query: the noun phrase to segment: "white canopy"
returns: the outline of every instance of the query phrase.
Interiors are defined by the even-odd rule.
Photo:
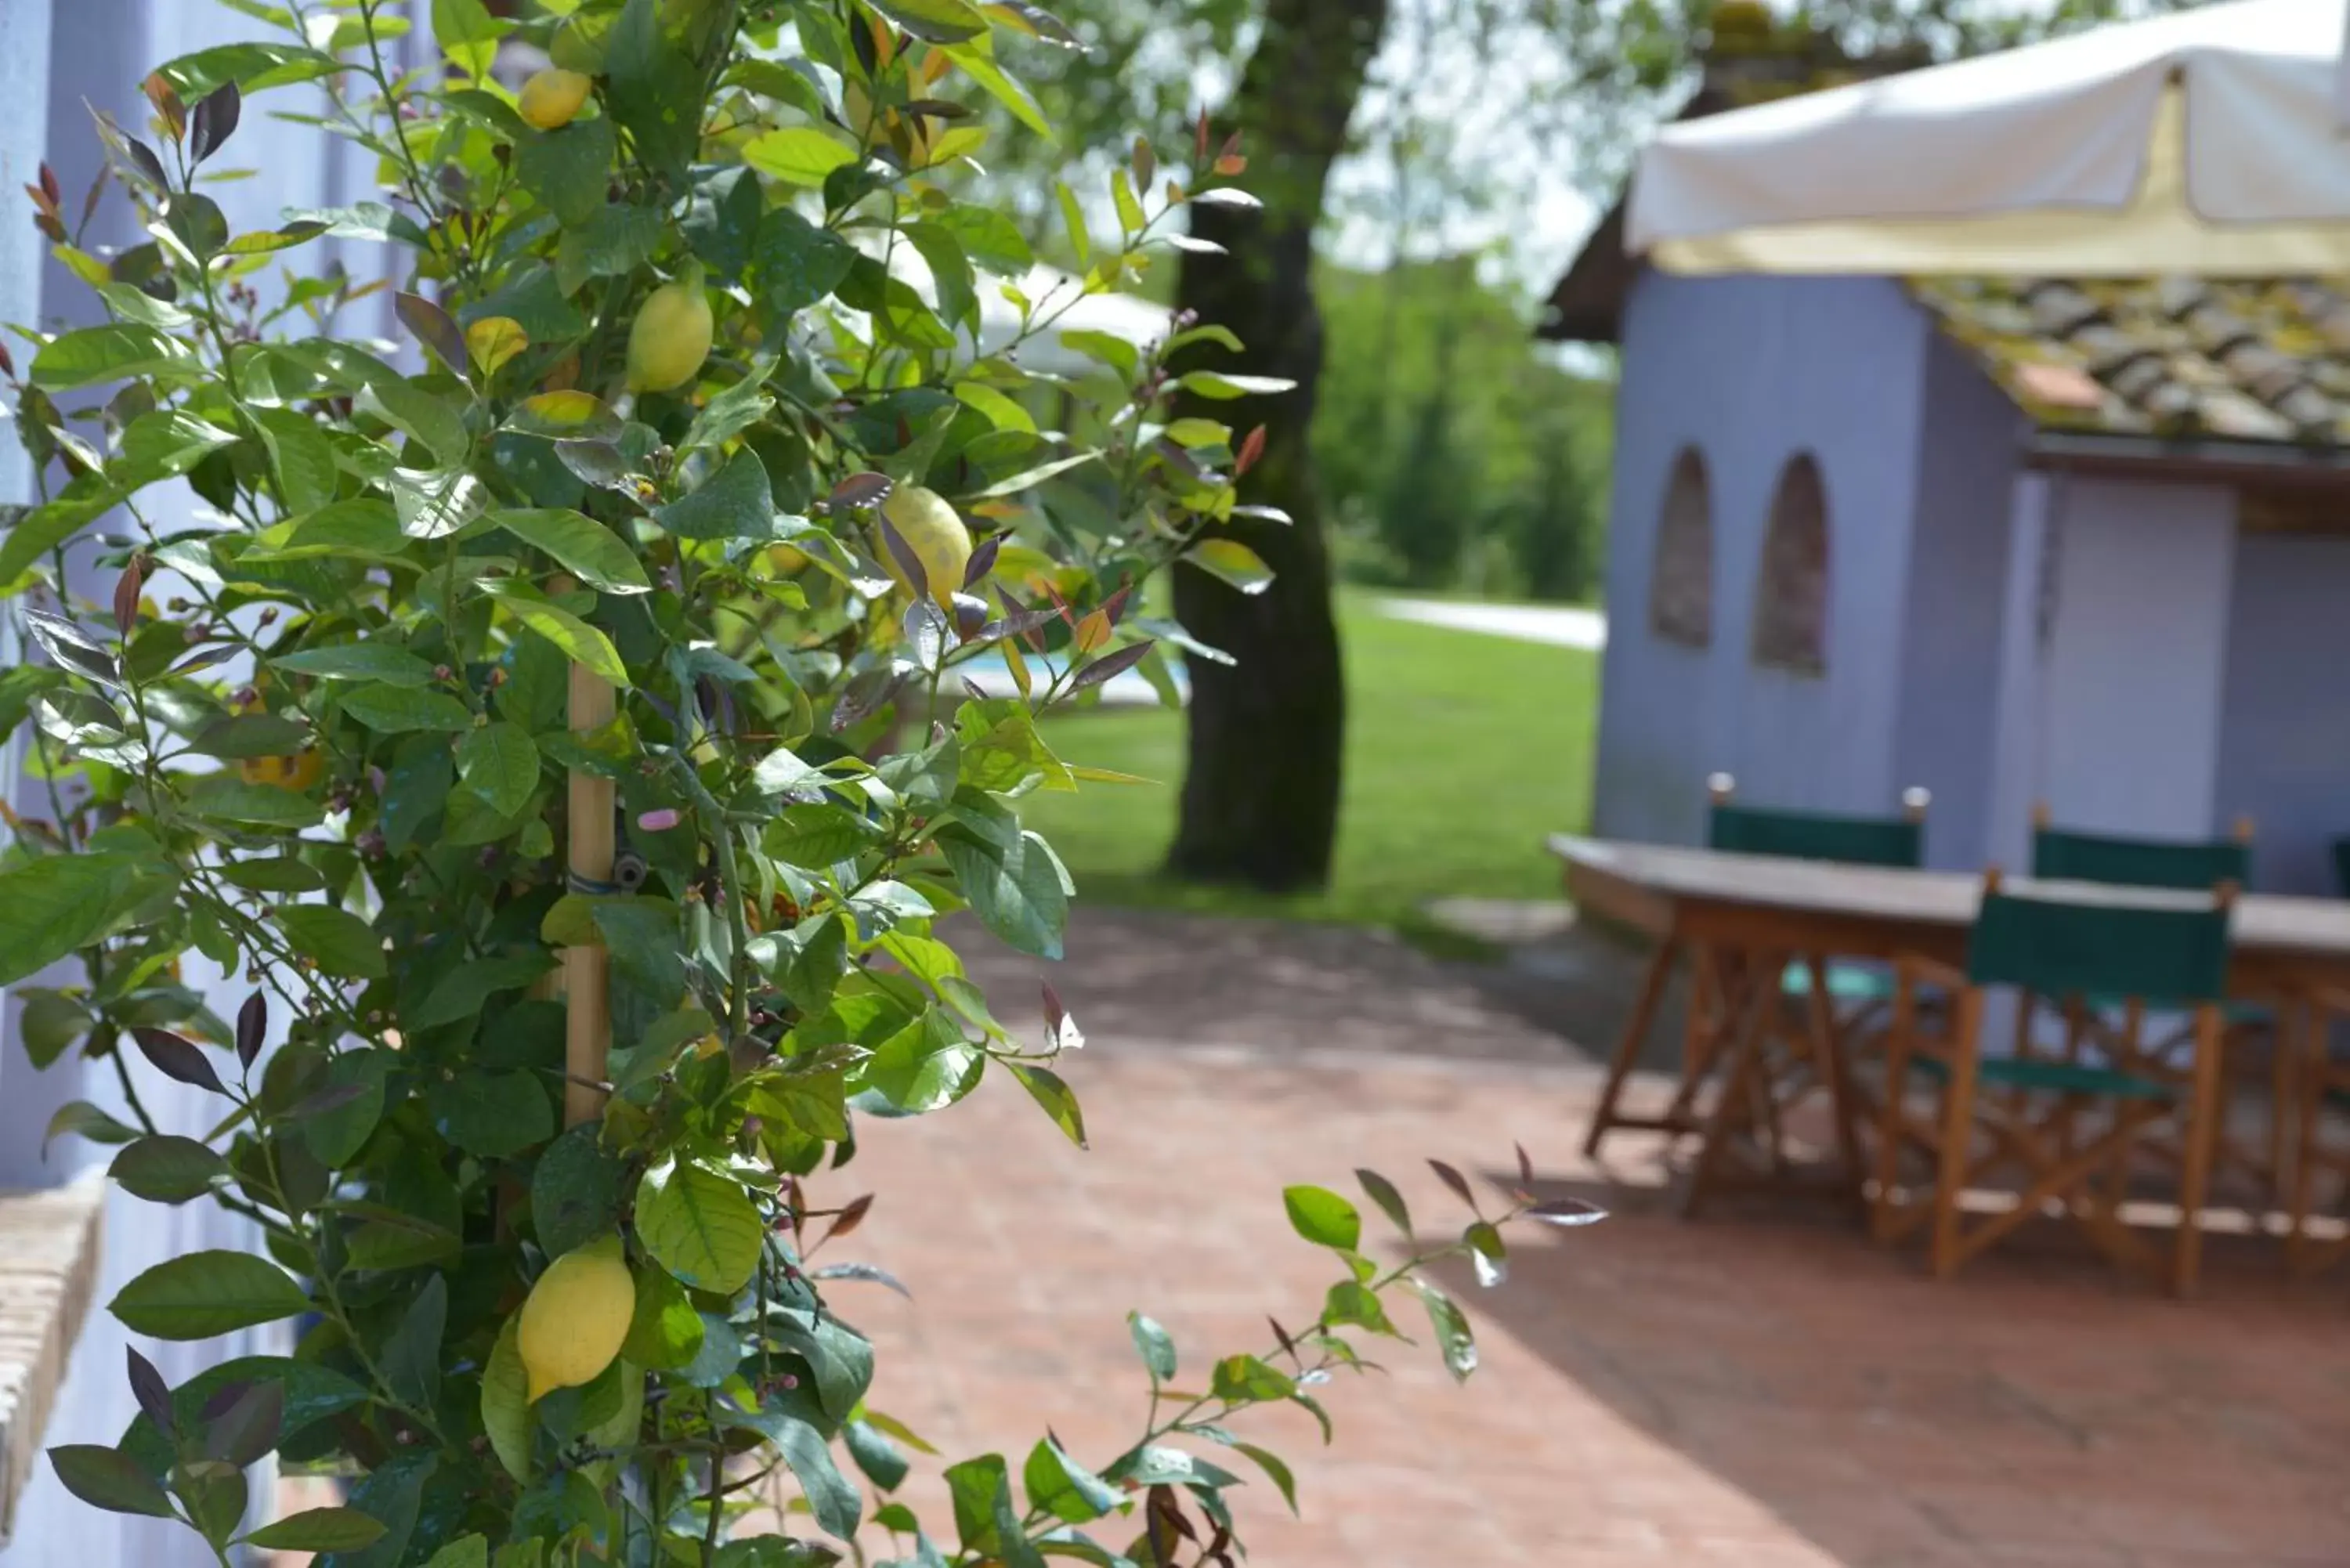
[[[2350,142],[2338,129],[2337,97],[2345,40],[2345,0],[2241,0],[1676,124],[1662,132],[1639,161],[1627,209],[1627,244],[1670,270],[1896,274],[1986,273],[2126,276],[2171,272],[2246,276],[2350,272]]]

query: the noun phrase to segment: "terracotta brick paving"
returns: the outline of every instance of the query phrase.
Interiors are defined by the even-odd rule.
[[[1618,1214],[1598,1228],[1524,1237],[1501,1290],[1447,1275],[1476,1321],[1484,1363],[1466,1389],[1451,1386],[1425,1345],[1386,1356],[1392,1374],[1327,1389],[1339,1439],[1324,1450],[1305,1417],[1267,1418],[1257,1431],[1296,1462],[1304,1518],[1292,1521],[1266,1485],[1243,1503],[1260,1563],[1301,1568],[1695,1563],[1758,1568],[2350,1563],[2350,1314],[2340,1288],[2289,1293],[2253,1242],[2216,1246],[2208,1298],[2178,1304],[2122,1286],[2057,1236],[1938,1286],[1823,1213],[1788,1206],[1687,1224],[1668,1214],[1653,1161],[1587,1168],[1575,1151],[1596,1078],[1571,1048],[1529,1023],[1523,995],[1492,996],[1481,976],[1356,938],[1097,916],[1056,980],[1095,1043],[1067,1068],[1085,1097],[1093,1151],[1072,1148],[1009,1082],[932,1119],[868,1126],[850,1186],[883,1193],[865,1230],[838,1249],[888,1266],[913,1289],[913,1303],[872,1286],[836,1299],[879,1344],[876,1402],[958,1456],[999,1448],[1018,1460],[1048,1423],[1082,1456],[1107,1457],[1139,1418],[1144,1384],[1122,1323],[1131,1305],[1160,1316],[1184,1348],[1186,1371],[1266,1339],[1265,1313],[1305,1318],[1332,1272],[1285,1228],[1277,1189],[1297,1180],[1348,1188],[1354,1165],[1384,1168],[1430,1221],[1455,1212],[1422,1157],[1500,1177],[1513,1138],[1532,1150],[1547,1190],[1601,1196]],[[984,974],[1008,1018],[1035,971],[996,961]],[[909,1498],[943,1526],[936,1489],[917,1480]]]

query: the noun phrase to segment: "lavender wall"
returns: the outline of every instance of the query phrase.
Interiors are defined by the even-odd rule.
[[[1997,649],[2004,614],[2016,466],[2026,423],[2012,403],[1950,341],[1936,336],[1927,354],[1925,402],[1901,650],[1901,698],[1896,722],[1894,776],[1898,787],[1923,786],[1932,794],[1925,846],[1929,864],[1956,868],[1978,867],[1989,857],[1992,749],[1999,696]]]
[[[206,0],[0,0],[0,177],[11,204],[0,232],[0,319],[57,327],[98,319],[94,297],[53,260],[26,222],[18,189],[45,154],[56,167],[73,212],[98,166],[98,148],[85,100],[135,129],[148,118],[137,84],[155,64],[213,44],[266,36],[261,25]],[[100,1286],[46,1437],[47,1443],[115,1441],[135,1411],[123,1375],[126,1334],[102,1306],[128,1279],[163,1258],[204,1248],[254,1246],[248,1226],[203,1202],[171,1210],[115,1193],[109,1200]],[[271,119],[270,109],[321,112],[317,89],[300,87],[276,90],[248,108],[242,130],[216,162],[259,169],[257,177],[209,188],[237,232],[276,224],[284,210],[372,198],[372,160],[319,133]],[[22,1501],[0,1568],[45,1568],[70,1562],[85,1568],[195,1568],[214,1559],[183,1526],[98,1512],[66,1495],[44,1465]],[[50,1185],[105,1161],[110,1153],[67,1137],[44,1157],[39,1135],[55,1104],[87,1096],[120,1112],[109,1071],[68,1061],[38,1072],[21,1054],[13,1001],[0,1013],[0,1187]],[[140,1344],[174,1384],[222,1359],[276,1348],[276,1328],[187,1344]],[[141,1069],[141,1097],[167,1130],[199,1135],[218,1118],[219,1103],[199,1090],[163,1082]],[[12,431],[0,437],[0,499],[26,499],[32,485]],[[92,246],[137,243],[136,223],[117,192],[88,236]],[[216,1011],[232,1012],[244,993],[191,958],[189,980],[213,992]],[[0,770],[0,787],[30,810],[47,812],[10,756]],[[182,525],[192,501],[158,490],[148,498],[163,526]],[[83,549],[75,553],[76,592],[102,599],[108,588]],[[346,246],[344,263],[362,278],[383,265],[373,247]],[[373,300],[347,330],[380,333],[389,324],[388,307]],[[431,48],[421,0],[411,58]],[[271,1502],[265,1478],[255,1486],[257,1507]],[[326,256],[301,252],[299,260],[321,265]],[[64,965],[52,979],[69,982],[75,971]],[[98,400],[76,394],[68,409]]]
[[[1607,589],[1612,623],[1605,659],[1594,831],[1628,838],[1691,842],[1702,833],[1705,776],[1724,768],[1739,775],[1742,796],[1761,804],[1864,813],[1891,810],[1900,787],[1893,763],[1902,639],[1931,328],[1895,284],[1876,278],[1681,278],[1649,272],[1638,282],[1625,314]],[[1785,461],[1806,449],[1820,461],[1829,504],[1831,605],[1825,675],[1814,678],[1753,667],[1749,653],[1755,580],[1771,498]],[[1675,454],[1690,443],[1704,452],[1713,487],[1714,640],[1703,652],[1661,642],[1648,631],[1646,613],[1658,514]]]
[[[2255,820],[2254,881],[2264,889],[2329,896],[2339,894],[2331,857],[2332,840],[2350,834],[2350,725],[2343,722],[2342,680],[2350,662],[2350,538],[2246,535],[2237,538],[2220,725],[2216,808],[2220,823],[2246,813]]]

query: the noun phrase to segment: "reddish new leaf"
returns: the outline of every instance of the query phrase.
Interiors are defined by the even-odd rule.
[[[134,1031],[134,1038],[142,1054],[161,1072],[178,1081],[224,1095],[228,1093],[206,1054],[195,1044],[167,1030],[142,1026]]]

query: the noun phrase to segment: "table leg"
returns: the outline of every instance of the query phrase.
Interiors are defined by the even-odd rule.
[[[1842,1032],[1838,1029],[1828,988],[1825,961],[1816,954],[1806,958],[1810,974],[1810,1030],[1816,1065],[1829,1093],[1841,1166],[1856,1215],[1866,1216],[1866,1177],[1857,1127],[1857,1115]]]
[[[1616,1048],[1607,1076],[1583,1149],[1586,1158],[1596,1158],[1606,1133],[1620,1123],[1617,1108],[1623,1088],[1648,1032],[1673,961],[1679,951],[1679,944],[1669,939],[1659,943],[1648,964],[1630,1017]]]

